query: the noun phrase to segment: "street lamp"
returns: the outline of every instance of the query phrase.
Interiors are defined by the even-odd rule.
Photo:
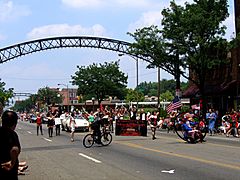
[[[69,89],[68,85],[64,84],[58,84],[59,87],[61,85],[66,87],[67,89],[67,111],[69,114]]]
[[[139,74],[138,69],[139,71],[138,62],[138,57],[132,56],[131,56],[135,61],[136,59],[136,89],[138,87],[139,79]],[[137,110],[138,108],[138,89],[137,91]],[[119,57],[126,55],[122,53],[118,54],[118,56],[121,56]]]

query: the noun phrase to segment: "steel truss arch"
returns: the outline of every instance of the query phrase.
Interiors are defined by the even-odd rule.
[[[36,52],[41,51],[52,49],[61,48],[69,48],[73,47],[78,48],[94,48],[103,49],[107,50],[114,51],[121,53],[150,62],[148,58],[137,55],[131,53],[130,48],[131,50],[131,43],[123,41],[113,39],[98,37],[76,36],[67,36],[65,37],[58,37],[46,38],[35,40],[25,42],[17,44],[0,49],[0,63],[3,63],[16,58]]]
[[[29,93],[13,93],[13,96],[20,96],[29,97],[33,94]]]

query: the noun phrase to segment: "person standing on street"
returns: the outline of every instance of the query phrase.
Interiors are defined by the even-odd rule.
[[[152,113],[150,116],[148,121],[152,132],[152,140],[156,139],[156,135],[155,137],[157,125],[157,113],[155,111],[153,112]]]
[[[42,118],[43,118],[40,114],[39,112],[35,113],[37,114],[36,122],[37,126],[37,137],[39,133],[39,128],[42,136],[43,135],[42,124]]]
[[[56,136],[60,136],[61,123],[60,116],[59,112],[57,110],[54,117],[55,117],[55,126]]]
[[[47,121],[48,125],[47,123],[48,129],[49,138],[50,137],[52,137],[53,133],[54,121],[54,117],[51,111],[48,116],[48,123]]]
[[[71,142],[75,141],[74,140],[74,135],[76,122],[74,117],[74,113],[71,113],[70,117],[70,121],[71,135]]]
[[[214,134],[215,130],[215,124],[217,117],[216,113],[211,109],[208,110],[210,111],[206,114],[206,118],[208,121],[209,126],[208,127],[209,131],[209,135],[212,136]]]
[[[0,165],[1,163],[0,172],[0,179],[3,180],[17,180],[18,178],[18,170],[19,162],[18,157],[21,151],[21,148],[18,136],[15,130],[17,123],[18,119],[18,115],[15,112],[7,110],[2,115],[2,127],[0,127]]]

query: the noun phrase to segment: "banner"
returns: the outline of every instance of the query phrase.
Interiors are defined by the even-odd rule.
[[[116,124],[115,135],[118,136],[147,136],[147,121],[143,120],[116,120]]]

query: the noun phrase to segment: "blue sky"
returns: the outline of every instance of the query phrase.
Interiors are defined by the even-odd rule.
[[[133,32],[138,28],[153,25],[160,25],[162,17],[161,14],[162,9],[169,6],[169,0],[72,0],[0,0],[0,48],[2,48],[22,42],[40,38],[48,37],[72,35],[79,35],[105,37],[132,42],[132,38],[126,32]],[[128,75],[128,87],[133,88],[136,86],[136,67],[135,62],[132,58],[127,56],[119,57],[118,53],[95,49],[77,48],[68,48],[39,52],[12,60],[0,65],[0,77],[6,84],[7,88],[12,87],[17,92],[25,92],[36,93],[39,88],[46,87],[57,87],[57,83],[70,84],[71,77],[77,70],[76,65],[87,66],[95,62],[100,63],[114,61],[120,59],[120,67],[122,71]],[[146,63],[139,61],[139,83],[145,81],[157,81],[157,69],[146,69]],[[233,0],[231,0],[229,9],[230,16],[224,23],[228,28],[226,37],[234,37]],[[161,70],[161,79],[165,78],[169,79],[173,77]],[[178,4],[183,4],[187,0],[174,0]]]

